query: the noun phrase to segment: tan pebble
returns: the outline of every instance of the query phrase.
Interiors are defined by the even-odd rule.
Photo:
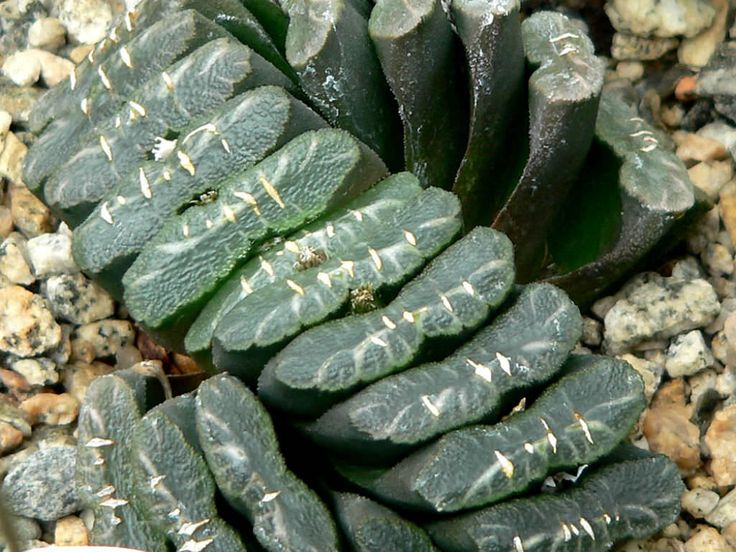
[[[28,44],[32,47],[54,52],[64,46],[66,41],[66,29],[57,18],[49,17],[43,17],[38,19],[29,27],[28,34]]]
[[[685,479],[686,484],[689,489],[704,489],[713,491],[717,491],[717,486],[713,478],[700,469],[698,472],[690,476]]]
[[[0,205],[0,240],[5,238],[12,233],[14,226],[11,210],[7,207],[3,205]]]
[[[80,338],[71,340],[71,351],[70,360],[89,364],[95,359],[96,355],[95,347],[90,342]]]
[[[26,145],[21,142],[13,132],[8,132],[0,146],[0,176],[7,178],[10,182],[18,185],[22,184],[22,163],[28,149]]]
[[[728,233],[731,239],[732,243],[736,244],[736,181],[732,181],[723,186],[719,195],[720,199],[719,204],[721,218]]]
[[[61,328],[55,321],[44,299],[19,286],[15,285],[0,289],[0,351],[23,357],[37,356],[57,346],[61,340]]]
[[[17,86],[29,86],[35,84],[39,79],[41,72],[41,63],[39,58],[28,51],[20,51],[14,53],[6,58],[3,62],[2,67],[2,73]]]
[[[23,441],[24,437],[22,432],[7,422],[0,422],[0,455],[3,455],[17,448]]]
[[[688,76],[683,77],[676,83],[675,94],[676,99],[680,101],[685,101],[691,99],[695,96],[695,92],[697,84],[697,77],[688,75]]]
[[[699,429],[690,421],[691,409],[685,405],[684,384],[683,379],[676,379],[663,385],[655,396],[651,408],[645,413],[642,428],[652,451],[664,454],[674,461],[684,474],[692,473],[701,463],[700,456]]]
[[[709,60],[716,48],[725,38],[727,21],[729,9],[729,0],[709,0],[709,2],[716,11],[715,16],[710,26],[700,33],[693,37],[683,39],[678,50],[678,58],[681,64],[696,67],[701,67],[707,64]]]
[[[716,492],[705,489],[698,488],[685,491],[682,496],[682,505],[683,509],[692,515],[695,519],[701,519],[714,510],[718,503],[720,497]]]
[[[24,186],[12,186],[10,193],[10,207],[13,220],[15,225],[19,231],[29,238],[52,232],[53,228],[53,218],[49,209],[34,195]]]
[[[89,54],[94,48],[94,45],[86,44],[82,44],[72,49],[69,53],[70,60],[76,64],[78,64],[85,60]]]
[[[0,109],[0,140],[4,139],[5,135],[9,132],[12,122],[12,115],[7,111]]]
[[[65,390],[75,397],[81,403],[92,381],[98,377],[114,372],[115,368],[105,363],[99,362],[87,363],[77,362],[66,367],[63,376],[63,383]]]
[[[679,128],[685,115],[685,110],[680,103],[672,105],[663,105],[660,111],[660,120],[668,126],[672,128]]]
[[[191,357],[178,353],[174,353],[174,362],[180,373],[187,374],[198,373],[202,371],[197,364]]]
[[[710,454],[711,459],[707,466],[708,470],[712,475],[716,483],[721,486],[732,485],[736,484],[736,404],[732,404],[716,412],[710,425],[705,435],[704,442]]]
[[[5,387],[15,392],[21,393],[30,391],[32,387],[28,381],[23,376],[12,370],[0,368],[0,382]]]
[[[673,135],[678,144],[676,154],[684,163],[693,162],[725,159],[727,155],[727,151],[723,144],[715,140],[692,133],[688,133],[681,131],[676,131]]]
[[[685,552],[734,552],[725,539],[715,528],[700,525],[696,528],[694,533],[685,544]]]
[[[77,417],[80,405],[78,400],[70,394],[66,393],[59,394],[49,393],[40,393],[22,402],[19,406],[21,410],[25,412],[32,424],[44,423],[50,425],[64,425],[72,423]]]
[[[80,517],[74,516],[68,516],[57,520],[54,535],[54,544],[58,546],[87,546],[89,543],[89,533],[84,523]]]
[[[736,548],[736,522],[733,522],[728,525],[722,530],[722,534],[728,544],[732,547]]]
[[[688,170],[688,174],[693,183],[704,192],[714,201],[718,198],[723,187],[732,179],[733,171],[731,161],[704,161],[696,164]]]

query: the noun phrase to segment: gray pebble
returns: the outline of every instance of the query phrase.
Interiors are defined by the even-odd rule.
[[[112,299],[104,290],[80,273],[73,274],[62,274],[50,277],[43,283],[41,291],[49,302],[50,306],[56,317],[78,325],[88,324],[112,316],[114,312],[114,304]]]
[[[6,477],[2,486],[8,509],[15,514],[47,521],[55,520],[78,511],[80,507],[76,489],[75,478],[76,447],[60,446],[37,451],[11,470]]]
[[[671,337],[692,329],[705,327],[715,319],[720,311],[720,305],[712,285],[705,280],[699,279],[688,281],[676,278],[665,278],[655,273],[644,273],[631,280],[622,290],[622,298],[606,313],[604,321],[604,345],[609,353],[618,354],[646,341]]]
[[[75,273],[80,271],[73,259],[71,248],[71,238],[68,234],[57,233],[55,234],[43,234],[31,239],[27,243],[27,248],[28,254],[34,274],[38,277],[42,277],[54,274],[69,273]]]
[[[714,362],[714,358],[710,350],[706,344],[702,333],[696,329],[687,333],[676,336],[672,341],[666,352],[665,368],[670,377],[675,378],[685,376],[690,376],[712,366]]]
[[[719,528],[724,528],[736,520],[736,489],[734,489],[720,499],[715,509],[705,516],[705,520],[712,525]]]

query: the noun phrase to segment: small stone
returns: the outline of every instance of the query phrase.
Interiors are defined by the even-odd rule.
[[[28,254],[34,274],[38,277],[44,277],[56,274],[77,273],[79,269],[72,256],[72,241],[68,235],[60,233],[46,233],[29,240],[27,244]]]
[[[28,42],[29,46],[53,52],[55,52],[65,45],[66,41],[66,30],[62,23],[57,19],[52,17],[44,17],[37,20],[29,27],[28,34]]]
[[[76,331],[76,337],[80,338],[88,342],[94,347],[95,353],[95,358],[102,358],[114,356],[121,347],[134,343],[135,339],[135,331],[132,324],[128,321],[107,319],[102,321],[92,323],[79,327]]]
[[[722,530],[722,534],[726,541],[731,547],[736,548],[736,521],[728,525]]]
[[[96,357],[96,351],[94,345],[83,339],[76,337],[70,341],[71,349],[70,361],[77,362],[89,363],[93,362]]]
[[[690,162],[718,160],[726,158],[727,152],[724,146],[718,141],[693,133],[681,131],[674,131],[673,138],[678,145],[676,152],[677,157],[686,163]]]
[[[58,4],[58,18],[66,28],[70,39],[77,43],[92,44],[96,43],[103,39],[112,21],[113,14],[109,3],[105,0],[60,0]]]
[[[12,122],[12,115],[8,112],[4,110],[0,110],[0,140],[6,136],[10,129]]]
[[[718,504],[714,510],[704,518],[708,523],[719,528],[723,528],[736,521],[736,489],[734,489],[720,499]]]
[[[621,32],[628,32],[642,36],[669,37],[681,36],[692,37],[703,31],[711,25],[715,15],[715,10],[704,0],[672,0],[665,2],[658,0],[609,0],[605,6],[605,11],[615,29]]]
[[[721,397],[730,397],[736,393],[736,372],[732,366],[725,369],[722,373],[717,376],[716,385],[716,390]]]
[[[15,226],[28,238],[32,238],[52,231],[52,216],[50,210],[35,196],[24,186],[15,186],[11,188],[10,197],[11,204],[10,207]]]
[[[69,52],[69,59],[76,64],[80,64],[81,62],[85,60],[91,51],[94,50],[95,46],[91,44],[82,44],[75,47]]]
[[[696,134],[720,142],[730,153],[733,158],[736,150],[736,128],[723,121],[716,121],[707,124],[698,130]]]
[[[10,283],[27,286],[34,282],[35,278],[26,260],[26,253],[25,249],[26,243],[25,239],[19,234],[14,234],[4,240],[0,246],[0,273],[7,278]]]
[[[25,393],[31,390],[32,386],[27,382],[23,376],[9,369],[0,368],[0,383],[9,390],[12,395],[16,395]]]
[[[70,516],[60,519],[56,523],[54,537],[54,544],[57,546],[85,546],[89,545],[89,533],[82,519],[76,516]]]
[[[15,531],[16,537],[21,543],[32,541],[40,538],[42,533],[41,528],[35,520],[21,516],[9,515],[9,521],[12,525]],[[0,544],[4,545],[7,544],[6,538],[4,534],[0,533]]]
[[[79,500],[77,495],[75,477],[76,447],[62,446],[37,451],[9,472],[2,485],[8,509],[15,514],[47,521],[53,521],[79,510]]]
[[[606,296],[596,301],[591,307],[591,311],[599,320],[603,320],[608,311],[609,311],[618,300],[618,298],[614,296]]]
[[[701,279],[706,276],[700,264],[696,258],[691,256],[688,256],[677,261],[672,268],[672,277],[685,280],[690,280]]]
[[[616,66],[616,73],[618,77],[627,79],[633,82],[641,79],[644,75],[644,65],[639,61],[621,61]]]
[[[676,84],[674,92],[675,98],[679,101],[687,101],[693,99],[697,93],[697,77],[690,75],[686,75],[679,79]]]
[[[721,189],[720,195],[719,208],[724,225],[731,239],[732,243],[736,243],[736,182],[730,182]]]
[[[79,410],[80,405],[78,400],[68,393],[57,394],[51,393],[39,393],[27,399],[20,404],[20,409],[25,412],[32,425],[43,423],[50,425],[64,425],[69,424],[76,420]]]
[[[47,358],[36,358],[32,359],[19,359],[11,362],[10,366],[12,370],[22,375],[28,383],[34,386],[44,386],[56,384],[59,380],[59,376],[54,362]]]
[[[660,110],[660,120],[671,128],[678,128],[681,126],[685,113],[683,106],[678,103],[668,105],[663,105]]]
[[[710,26],[694,37],[684,39],[678,50],[678,59],[681,64],[696,67],[702,67],[706,65],[718,46],[725,37],[729,6],[728,0],[710,0],[711,5],[715,8],[715,16]]]
[[[0,205],[0,239],[6,238],[12,233],[14,225],[11,210],[7,207],[3,205]]]
[[[682,508],[697,519],[701,519],[714,510],[717,505],[720,498],[718,494],[710,490],[697,488],[696,489],[688,490],[683,493],[682,500]]]
[[[634,346],[646,341],[671,337],[692,329],[704,327],[711,323],[720,312],[720,306],[714,289],[707,281],[700,279],[688,281],[675,278],[665,278],[655,273],[644,273],[631,280],[622,290],[623,297],[606,313],[604,321],[604,345],[611,354],[621,353]]]
[[[602,324],[597,320],[587,317],[583,317],[583,330],[581,340],[585,345],[592,346],[599,346],[602,340]]]
[[[7,58],[2,65],[2,73],[18,86],[27,86],[35,84],[39,80],[41,73],[41,63],[39,59],[28,51],[23,51],[15,53]]]
[[[706,344],[702,333],[696,329],[687,333],[676,336],[672,341],[666,352],[665,369],[670,377],[674,378],[693,375],[713,365],[714,361],[713,355]]]
[[[19,286],[11,286],[0,289],[0,351],[13,354],[21,358],[37,356],[58,345],[61,339],[61,329],[55,321],[52,314],[43,298],[30,292]]]
[[[68,363],[71,357],[72,350],[71,343],[71,336],[73,332],[73,327],[68,324],[61,324],[61,339],[59,345],[46,353],[46,356],[55,362],[58,366],[62,366]]]
[[[25,413],[19,408],[10,403],[7,399],[0,399],[0,422],[8,423],[23,434],[26,438],[31,437],[32,433],[32,428],[28,421]]]
[[[59,318],[78,325],[86,324],[112,316],[114,312],[114,303],[111,297],[104,290],[80,273],[64,274],[49,277],[42,285],[42,294],[48,299],[52,312]]]
[[[22,432],[21,432],[10,424],[5,422],[0,422],[0,455],[4,455],[20,446],[24,439]]]
[[[100,362],[94,362],[90,364],[82,362],[75,362],[74,364],[67,366],[64,372],[63,379],[64,388],[82,404],[88,388],[92,381],[98,377],[109,374],[115,371],[115,368],[107,364]]]
[[[685,544],[685,552],[733,552],[732,549],[716,529],[702,525],[696,528],[695,532]]]
[[[701,465],[699,442],[700,433],[697,426],[690,421],[690,409],[685,405],[684,382],[680,378],[669,382],[662,386],[655,396],[650,409],[645,412],[642,424],[642,430],[650,446],[650,450],[667,455],[671,460],[677,464],[683,474],[691,473]]]
[[[648,61],[658,59],[671,50],[677,48],[679,41],[674,38],[647,38],[626,33],[619,32],[614,34],[611,49],[611,55],[615,60],[624,61],[628,60],[635,61]]]
[[[729,159],[724,161],[704,161],[696,164],[688,170],[688,174],[693,183],[707,195],[711,200],[716,201],[723,186],[731,180],[733,176],[732,162]]]
[[[142,361],[143,359],[141,352],[133,345],[122,346],[117,352],[115,356],[116,360],[115,365],[115,370],[120,370],[129,368]]]
[[[719,486],[723,486],[736,484],[736,404],[732,404],[716,412],[704,438],[704,443],[709,451],[711,459],[707,466],[714,479]]]
[[[22,163],[27,152],[27,146],[22,142],[18,138],[13,132],[8,132],[4,138],[4,142],[0,144],[0,176],[5,177],[13,183],[19,185],[22,183]]]
[[[32,109],[36,102],[43,92],[41,88],[31,86],[23,87],[19,87],[8,80],[0,80],[0,110],[8,112],[11,116],[14,123],[19,124],[27,124]]]
[[[709,244],[717,240],[717,237],[720,230],[720,225],[721,213],[719,206],[715,206],[697,220],[688,230],[686,240],[689,251],[694,254],[699,255],[706,249]],[[730,183],[725,186],[730,186]]]
[[[661,382],[664,370],[661,364],[637,357],[631,354],[625,354],[617,357],[627,362],[637,371],[644,381],[644,390],[647,401],[651,401]]]

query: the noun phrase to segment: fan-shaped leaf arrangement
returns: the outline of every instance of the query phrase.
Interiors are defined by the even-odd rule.
[[[90,55],[68,82],[48,92],[31,121],[40,136],[25,160],[24,181],[74,228],[74,255],[83,270],[124,301],[132,316],[161,342],[193,355],[204,368],[231,373],[207,380],[196,393],[154,405],[156,383],[135,372],[104,377],[93,384],[80,417],[79,484],[84,502],[96,515],[93,541],[159,551],[172,544],[181,551],[242,550],[253,539],[266,550],[472,550],[606,550],[616,541],[653,532],[676,516],[681,483],[665,458],[609,456],[635,423],[644,403],[641,380],[623,361],[569,355],[582,330],[575,302],[585,304],[668,244],[703,205],[681,164],[649,125],[618,97],[602,90],[603,66],[581,28],[558,13],[542,12],[521,21],[518,2],[510,0],[380,0],[375,4],[361,0],[144,0]],[[553,496],[539,496],[540,483],[551,474],[588,465],[582,483]],[[523,398],[529,406],[500,421]],[[250,525],[233,524],[241,515]]]

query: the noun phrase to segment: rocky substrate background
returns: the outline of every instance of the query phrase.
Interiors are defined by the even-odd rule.
[[[736,552],[736,218],[736,49],[735,0],[611,0],[607,3],[568,0],[557,2],[523,2],[528,9],[551,6],[582,17],[609,63],[608,82],[636,98],[644,115],[670,134],[678,156],[687,164],[692,181],[712,198],[716,205],[693,229],[684,244],[654,271],[637,275],[612,295],[599,300],[585,316],[585,332],[579,348],[616,355],[628,361],[644,377],[649,404],[631,438],[637,445],[666,454],[678,464],[686,485],[681,518],[653,539],[622,545],[621,551]],[[96,377],[147,359],[161,363],[168,373],[190,373],[197,369],[187,357],[169,354],[148,339],[104,291],[80,273],[71,256],[71,234],[21,182],[20,165],[33,136],[25,130],[29,114],[44,89],[62,81],[104,35],[115,14],[126,7],[120,2],[101,0],[8,0],[0,2],[0,299],[0,473],[7,506],[14,513],[21,538],[27,546],[88,544],[89,515],[79,510],[73,479],[76,416],[88,385]]]

